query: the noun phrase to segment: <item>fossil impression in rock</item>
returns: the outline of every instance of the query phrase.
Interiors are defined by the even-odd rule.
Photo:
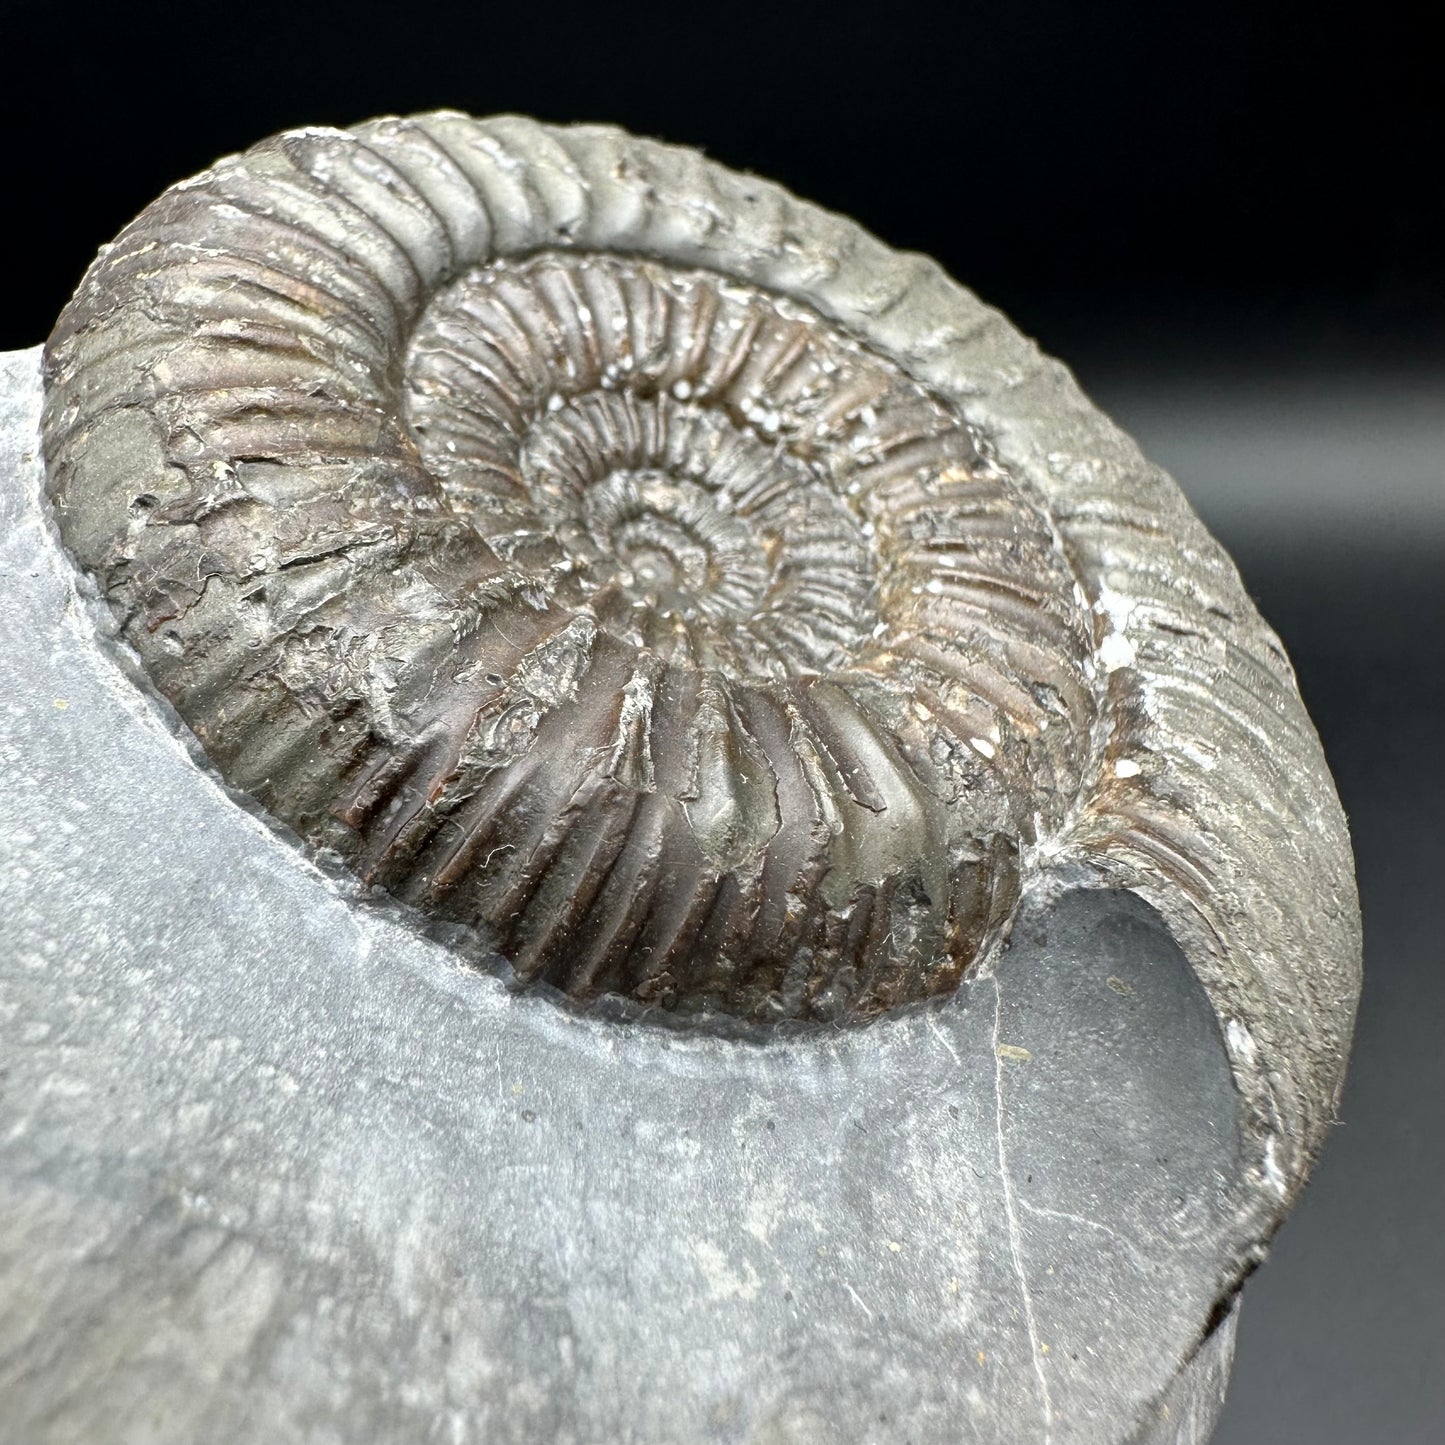
[[[1337,803],[1283,652],[1175,488],[1028,343],[926,259],[895,254],[850,223],[688,152],[613,131],[441,114],[277,136],[166,192],[100,256],[47,344],[46,460],[63,540],[101,587],[148,672],[230,783],[392,896],[476,931],[516,972],[584,1001],[615,994],[654,1008],[751,1020],[862,1018],[950,990],[997,951],[1023,894],[1062,883],[1133,888],[1161,911],[1216,1005],[1249,1109],[1274,1142],[1267,1168],[1295,1184],[1334,1106],[1358,965],[1349,852]]]

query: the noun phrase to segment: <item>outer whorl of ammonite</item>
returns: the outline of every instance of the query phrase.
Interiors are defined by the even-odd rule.
[[[1279,646],[1176,491],[1005,323],[923,259],[898,256],[850,224],[688,152],[601,129],[446,114],[278,136],[163,194],[95,263],[49,341],[44,446],[62,534],[120,614],[124,634],[228,781],[376,885],[436,917],[469,925],[517,971],[585,1000],[611,994],[686,1013],[714,1011],[753,1020],[865,1016],[951,989],[1001,941],[1022,891],[1062,883],[1132,887],[1160,908],[1213,998],[1249,1102],[1297,1178],[1337,1086],[1357,954],[1348,850],[1334,797]]]
[[[97,267],[51,350],[92,374],[121,365],[153,390],[141,410],[164,472],[133,476],[126,499],[85,491],[79,474],[106,465],[106,427],[133,424],[133,406],[51,417],[50,439],[67,533],[101,568],[148,666],[229,779],[401,899],[479,928],[523,978],[542,977],[579,998],[607,992],[758,1018],[868,1014],[950,988],[998,937],[1018,896],[1018,852],[1062,820],[1079,788],[1093,716],[1091,619],[1044,508],[990,459],[984,439],[947,403],[805,305],[711,272],[620,255],[555,249],[442,272],[422,287],[408,263],[419,242],[394,216],[325,237],[335,199],[307,192],[282,220],[246,158],[158,201]],[[408,281],[409,311],[398,317],[397,281]]]

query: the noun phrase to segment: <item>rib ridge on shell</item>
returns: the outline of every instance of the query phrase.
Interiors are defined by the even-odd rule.
[[[1214,1000],[1245,1096],[1285,1190],[1299,1181],[1334,1107],[1357,985],[1358,925],[1344,822],[1282,649],[1175,488],[1026,340],[939,270],[764,182],[615,130],[440,114],[278,136],[165,193],[96,261],[48,342],[44,447],[63,537],[118,611],[125,637],[224,775],[315,846],[336,851],[364,878],[431,915],[472,926],[517,972],[585,1001],[612,993],[663,1009],[767,1021],[865,1017],[948,991],[995,956],[1025,891],[1064,883],[1134,888],[1161,911]]]

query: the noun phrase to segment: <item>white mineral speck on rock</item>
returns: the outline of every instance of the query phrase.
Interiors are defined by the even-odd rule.
[[[1122,668],[1134,666],[1136,659],[1135,649],[1129,639],[1121,633],[1115,632],[1107,635],[1100,644],[1098,654],[1100,660],[1108,671],[1112,673]]]

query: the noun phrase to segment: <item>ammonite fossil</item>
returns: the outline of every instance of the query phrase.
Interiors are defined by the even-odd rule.
[[[1332,1108],[1354,991],[1353,898],[1343,824],[1281,649],[1251,608],[1232,567],[1168,482],[1005,322],[922,258],[898,256],[847,222],[683,150],[602,129],[439,114],[278,136],[165,193],[94,264],[47,346],[46,458],[63,538],[120,614],[124,635],[229,782],[392,896],[478,931],[522,979],[543,979],[580,1001],[616,994],[659,1009],[769,1020],[861,1018],[947,991],[991,958],[1025,892],[1062,883],[1131,887],[1159,908],[1212,995],[1248,1100],[1276,1142],[1265,1168],[1295,1182]]]
[[[441,114],[278,136],[165,193],[93,265],[44,352],[0,357],[0,652],[12,688],[0,724],[12,784],[0,796],[0,1054],[0,1291],[11,1309],[0,1413],[29,1439],[372,1439],[834,1441],[1199,1445],[1221,1403],[1240,1285],[1288,1207],[1334,1114],[1358,983],[1358,916],[1342,814],[1282,649],[1174,486],[1026,340],[938,269],[758,180],[616,130]]]

